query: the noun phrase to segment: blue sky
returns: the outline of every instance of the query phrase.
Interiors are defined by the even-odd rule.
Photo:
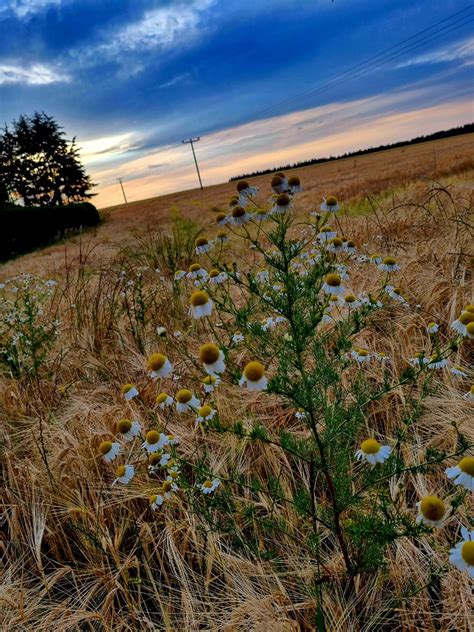
[[[98,206],[121,202],[116,177],[123,176],[131,200],[196,186],[190,149],[179,144],[182,138],[201,134],[197,149],[205,183],[220,182],[242,171],[394,141],[472,121],[472,83],[474,63],[473,9],[470,2],[456,0],[89,0],[0,0],[0,124],[39,108],[56,117],[71,138],[75,134],[89,172],[98,184]],[[370,68],[347,70],[446,18],[450,19],[399,48],[394,48],[392,57],[375,60]]]

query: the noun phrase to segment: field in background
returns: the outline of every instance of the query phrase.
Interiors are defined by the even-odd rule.
[[[151,288],[157,266],[165,276],[173,276],[168,263],[189,264],[194,255],[186,239],[201,229],[212,238],[219,229],[213,224],[217,210],[226,209],[236,183],[228,183],[103,209],[104,224],[87,233],[0,266],[0,282],[24,271],[56,280],[61,332],[51,360],[52,378],[29,380],[3,375],[0,382],[1,449],[5,512],[0,527],[0,552],[4,566],[0,594],[0,627],[5,631],[28,630],[197,630],[297,632],[313,630],[314,602],[293,580],[293,573],[303,585],[314,561],[302,558],[294,541],[281,540],[282,573],[264,560],[249,560],[217,533],[204,533],[196,515],[187,514],[183,504],[159,517],[150,517],[135,489],[104,500],[109,482],[97,457],[98,438],[107,433],[125,409],[116,385],[143,381],[146,357],[160,346],[155,327],[194,332],[185,315],[187,296],[173,304],[158,300],[137,331],[134,312],[116,318],[105,297],[115,288],[111,271],[148,265]],[[344,234],[355,241],[362,253],[385,252],[397,256],[403,271],[402,282],[409,300],[419,306],[415,315],[401,316],[394,335],[381,323],[379,336],[366,343],[395,357],[414,355],[428,321],[436,320],[444,332],[465,304],[473,302],[473,266],[474,134],[294,170],[305,190],[297,199],[296,212],[302,219],[319,206],[323,195],[335,194],[345,207],[339,217]],[[392,608],[386,601],[406,590],[413,577],[422,585],[429,575],[427,557],[443,564],[438,548],[453,545],[448,528],[416,545],[400,542],[391,550],[389,565],[365,585],[358,585],[367,607],[363,630],[454,630],[469,631],[469,578],[453,568],[438,583],[442,601],[426,590]],[[472,384],[472,347],[465,346],[454,359],[470,372],[461,387],[446,376],[437,395],[428,399],[417,439],[420,453],[436,446],[451,447],[455,441],[453,421],[473,440],[472,405],[458,396]],[[269,446],[252,445],[241,452],[233,438],[212,438],[213,460],[217,470],[235,458],[244,472],[264,478],[282,467],[283,487],[290,489],[292,472],[285,469]],[[264,425],[299,429],[290,413],[270,400],[240,397],[224,390],[219,395],[219,407],[224,420],[251,411]],[[356,629],[343,596],[327,592],[324,605],[329,631],[350,632]],[[190,454],[199,438],[185,420],[172,427]],[[178,226],[185,236],[179,254],[173,253],[162,237]],[[271,194],[269,175],[250,180],[261,188],[259,200],[266,200]],[[362,270],[353,277],[360,292],[371,286]],[[409,483],[421,494],[429,493],[421,477],[414,475]],[[442,472],[430,479],[432,489],[441,489],[445,484]],[[252,265],[251,252],[240,251],[239,266]],[[327,568],[337,577],[340,560],[327,559]],[[390,429],[391,407],[377,411]],[[146,385],[148,399],[153,400],[153,385]],[[390,405],[399,405],[395,395]]]

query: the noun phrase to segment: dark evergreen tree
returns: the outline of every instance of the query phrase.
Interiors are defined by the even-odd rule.
[[[70,141],[65,138],[65,133],[55,120],[43,112],[35,112],[32,117],[22,116],[12,124],[12,130],[5,126],[0,136],[0,189],[6,189],[12,202],[22,200],[25,205],[54,206],[82,201],[93,196],[90,190],[94,185],[86,174],[79,157],[79,152],[74,138]]]

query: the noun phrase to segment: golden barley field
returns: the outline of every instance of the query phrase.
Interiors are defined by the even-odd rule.
[[[292,239],[311,231],[324,196],[335,195],[342,206],[336,217],[324,218],[337,233],[353,241],[359,257],[351,266],[349,285],[356,298],[368,295],[383,276],[368,257],[377,253],[397,259],[396,295],[356,333],[346,334],[353,350],[388,359],[387,379],[403,373],[417,355],[446,350],[446,366],[427,372],[427,385],[397,386],[370,402],[354,436],[354,452],[370,431],[389,446],[400,445],[399,457],[406,466],[387,478],[385,517],[370,531],[371,508],[379,501],[357,482],[366,465],[349,456],[348,488],[361,502],[337,510],[324,464],[295,454],[310,439],[304,418],[278,394],[250,391],[237,383],[243,367],[268,345],[268,375],[275,377],[284,338],[289,345],[298,334],[276,328],[254,343],[251,328],[242,347],[225,337],[232,321],[214,317],[195,319],[188,312],[193,280],[174,281],[174,274],[196,262],[208,269],[207,255],[194,253],[197,236],[213,239],[221,229],[215,222],[219,213],[226,212],[237,183],[232,182],[103,209],[103,222],[98,228],[1,265],[0,281],[9,293],[2,306],[3,336],[10,336],[0,379],[1,520],[0,525],[0,629],[7,631],[91,631],[182,630],[251,631],[466,631],[472,628],[472,579],[449,561],[450,550],[461,540],[461,528],[473,530],[472,491],[463,492],[445,474],[446,468],[474,455],[473,400],[468,396],[473,382],[473,341],[467,334],[456,337],[451,325],[474,299],[473,267],[474,137],[467,135],[286,172],[299,177],[304,191],[294,196]],[[118,421],[137,420],[143,435],[152,428],[179,438],[180,444],[171,444],[170,486],[156,473],[138,437],[129,442],[118,437]],[[248,228],[235,226],[218,253],[229,274],[261,270],[265,263],[245,236]],[[220,427],[195,423],[194,416],[158,406],[156,395],[189,389],[217,409]],[[227,369],[211,396],[204,395],[198,349],[203,342],[218,341],[226,350]],[[344,356],[344,374],[339,381],[350,403],[362,372],[368,388],[382,386],[381,362],[355,365]],[[445,510],[440,526],[416,531],[417,502],[431,494],[443,499]],[[157,351],[170,358],[174,372],[153,380],[147,359]],[[236,320],[242,327],[248,296],[229,289]],[[255,199],[264,206],[271,195],[270,175],[248,180],[261,189]],[[132,463],[135,474],[128,484],[115,483],[117,466]],[[31,283],[33,303],[17,313],[23,283]],[[120,456],[108,464],[105,442],[120,444]],[[400,531],[378,556],[377,541],[393,536],[390,524]],[[122,386],[135,385],[139,396],[126,400]],[[310,510],[301,499],[308,485],[314,494]],[[218,481],[220,486],[204,494],[203,480]],[[354,529],[357,519],[369,529],[361,539]],[[227,299],[209,286],[216,307]],[[360,571],[355,561],[364,556],[371,562]],[[319,536],[315,549],[308,542],[310,532]],[[309,516],[321,517],[314,533]],[[439,326],[436,334],[426,333],[431,322]],[[348,574],[346,552],[355,571]],[[23,337],[10,338],[15,326]]]

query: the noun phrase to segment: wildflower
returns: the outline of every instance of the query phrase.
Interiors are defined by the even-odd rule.
[[[227,214],[223,213],[219,213],[216,217],[216,224],[220,226],[223,226],[227,224],[229,220],[229,218]]]
[[[392,299],[397,301],[403,304],[407,304],[407,302],[402,293],[403,291],[400,287],[396,287],[389,285],[385,286],[385,290],[387,293]]]
[[[325,281],[322,287],[323,292],[330,295],[340,296],[340,295],[344,294],[345,290],[344,286],[342,284],[340,275],[336,273],[331,273],[326,276]]]
[[[183,270],[180,270],[176,271],[174,276],[174,280],[177,281],[181,279],[185,276],[186,276],[186,272]]]
[[[205,372],[211,375],[218,373],[224,373],[225,369],[224,354],[215,343],[206,343],[200,347],[199,354],[199,360],[203,363]]]
[[[261,222],[265,221],[265,220],[269,219],[270,215],[267,211],[266,209],[261,208],[257,210],[257,211],[253,216],[254,221]]]
[[[454,375],[465,378],[469,376],[468,375],[463,369],[463,368],[458,365],[454,365],[454,366],[450,368],[450,372]]]
[[[471,401],[474,401],[474,385],[472,385],[470,389],[467,393],[465,393],[463,397]]]
[[[370,438],[363,441],[360,446],[360,449],[356,451],[355,455],[358,460],[365,460],[374,466],[377,463],[384,463],[389,458],[391,451],[390,446],[381,444],[373,438]]]
[[[354,241],[350,240],[349,240],[345,242],[344,247],[345,251],[349,254],[352,254],[350,255],[356,254],[357,250],[356,246]]]
[[[288,180],[288,186],[291,193],[293,194],[301,192],[302,190],[300,179],[298,176],[291,176]]]
[[[166,337],[167,331],[165,327],[159,326],[156,328],[156,332],[158,336],[162,337]]]
[[[268,381],[265,375],[265,370],[263,365],[257,361],[251,361],[245,366],[243,374],[239,381],[241,387],[245,384],[249,391],[256,391],[265,390],[267,387]]]
[[[278,215],[283,214],[291,209],[291,200],[289,196],[285,193],[280,193],[276,198],[275,203],[270,212],[272,216],[273,215]]]
[[[354,349],[351,353],[352,358],[356,360],[359,363],[361,363],[369,361],[371,357],[369,353],[366,349],[356,348],[354,348]]]
[[[392,256],[388,256],[383,259],[382,263],[378,264],[378,268],[383,271],[390,272],[396,271],[401,269],[400,268],[397,263],[397,260],[393,257]]]
[[[140,433],[141,427],[138,421],[131,421],[127,419],[120,419],[117,424],[117,430],[123,437],[126,441],[130,441]]]
[[[150,377],[153,379],[160,377],[161,378],[166,378],[172,371],[172,366],[168,359],[164,354],[158,353],[154,353],[149,357],[148,362],[148,369],[150,369]]]
[[[190,308],[189,313],[196,319],[206,316],[211,316],[213,304],[206,291],[200,290],[193,293],[190,298]]]
[[[128,484],[131,480],[135,474],[135,470],[134,466],[129,464],[130,465],[122,465],[117,468],[116,473],[117,478],[113,481],[112,486],[118,482],[124,484]]]
[[[474,322],[471,322],[466,325],[466,329],[467,337],[471,339],[473,339],[474,337]]]
[[[199,407],[200,405],[200,400],[194,396],[192,392],[187,389],[182,389],[177,392],[175,397],[176,401],[176,407],[177,411],[181,413],[191,411]]]
[[[439,328],[438,324],[437,324],[434,322],[429,322],[426,328],[428,334],[434,334],[438,332]]]
[[[453,480],[454,484],[463,486],[466,490],[474,491],[474,456],[466,456],[461,459],[457,466],[447,468],[445,472],[448,478]]]
[[[297,419],[302,421],[307,419],[308,416],[305,410],[301,408],[299,408],[297,412],[296,411],[295,416]]]
[[[237,226],[241,226],[247,222],[251,219],[251,215],[245,211],[245,210],[240,204],[232,209],[231,221],[233,225]]]
[[[321,211],[328,212],[336,212],[338,211],[340,207],[336,197],[331,195],[326,198],[323,198],[323,202],[320,206]]]
[[[443,359],[439,353],[434,353],[436,354],[431,355],[429,359],[428,366],[429,369],[437,369],[446,367],[449,363],[447,358]]]
[[[416,504],[419,512],[418,516],[416,520],[417,523],[422,522],[428,526],[441,527],[446,514],[446,508],[443,500],[433,495],[425,497]]]
[[[212,479],[214,480],[207,479],[203,484],[199,484],[195,486],[205,494],[210,494],[214,492],[219,486],[220,484],[220,480],[216,478]]]
[[[133,399],[134,397],[138,396],[139,393],[135,385],[130,384],[126,384],[121,388],[121,392],[124,396],[125,400],[129,401]]]
[[[167,435],[166,435],[155,430],[151,430],[146,433],[145,441],[141,446],[146,449],[148,453],[153,453],[157,451],[161,451],[164,446],[167,445],[168,441]]]
[[[288,181],[283,173],[279,172],[271,179],[271,186],[274,192],[278,194],[285,192],[288,188]]]
[[[321,242],[325,242],[329,241],[335,237],[336,237],[337,233],[330,226],[326,225],[322,227],[321,227],[320,231],[318,235],[319,239]]]
[[[338,237],[335,237],[330,240],[329,239],[328,251],[335,253],[339,253],[344,251],[345,250],[344,245],[344,243],[342,239]]]
[[[99,446],[99,450],[102,455],[105,462],[109,463],[113,461],[117,457],[120,452],[120,447],[121,449],[120,443],[116,442],[107,441],[103,441]]]
[[[161,409],[165,409],[167,407],[172,405],[174,400],[173,399],[173,398],[163,391],[162,393],[158,394],[155,401]]]
[[[216,237],[216,241],[221,244],[223,244],[229,241],[229,238],[226,232],[224,231],[220,231],[217,235]]]
[[[356,297],[354,294],[348,294],[342,299],[341,300],[342,304],[349,308],[355,308],[360,307],[361,303]]]
[[[220,272],[219,270],[215,269],[211,269],[209,273],[209,283],[214,284],[220,284],[226,281],[227,279],[227,275],[224,271]]]
[[[417,352],[414,357],[409,359],[408,362],[413,366],[424,366],[424,365],[429,363],[430,362],[430,358],[426,357],[423,352]]]
[[[452,564],[462,571],[467,570],[470,577],[474,579],[474,530],[470,531],[464,527],[461,528],[462,541],[456,544],[455,548],[450,550],[449,559]]]
[[[217,411],[210,406],[206,404],[198,409],[198,415],[196,419],[196,423],[201,423],[210,421],[216,415]]]
[[[196,244],[195,251],[197,255],[206,253],[210,250],[211,246],[211,244],[206,237],[200,237],[196,239]]]
[[[239,194],[239,201],[248,197],[256,195],[258,192],[258,187],[250,186],[246,180],[242,180],[237,183],[237,190]]]
[[[236,333],[232,335],[232,341],[234,344],[238,344],[238,343],[243,341],[244,340],[244,336],[239,332]]]
[[[383,352],[376,352],[373,357],[374,357],[379,360],[382,364],[387,363],[389,363],[391,360],[390,356],[389,356]]]
[[[158,471],[160,467],[165,466],[168,461],[171,457],[170,453],[154,452],[149,455],[148,460],[148,470],[150,473],[154,473]]]
[[[202,381],[204,388],[205,393],[210,393],[214,391],[216,387],[220,384],[221,380],[220,380],[219,376],[212,374],[208,374]]]
[[[382,263],[383,259],[381,255],[377,253],[375,253],[369,256],[369,262],[378,265]]]
[[[202,268],[200,264],[196,263],[190,265],[189,270],[187,274],[187,277],[191,279],[195,279],[202,278],[207,276],[207,274],[206,270]]]
[[[149,501],[150,509],[154,511],[160,507],[163,503],[171,497],[172,485],[169,481],[164,481],[161,486],[160,493],[153,495],[149,497]]]
[[[451,328],[455,330],[455,331],[463,336],[467,336],[467,327],[470,323],[474,322],[474,313],[466,310],[463,310],[456,320],[451,324]]]

